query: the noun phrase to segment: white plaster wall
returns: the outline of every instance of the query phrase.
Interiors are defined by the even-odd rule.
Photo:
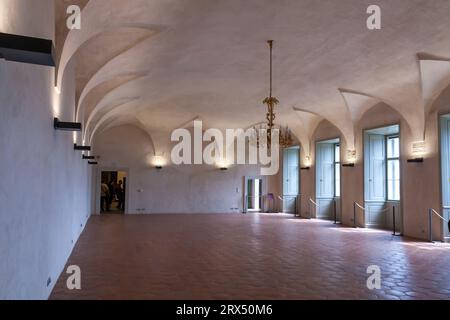
[[[129,171],[128,184],[128,192],[127,213],[217,213],[242,212],[243,208],[244,176],[258,176],[260,171],[258,166],[243,165],[230,167],[228,171],[221,171],[216,166],[202,165],[169,165],[160,170],[153,168],[149,163],[149,159],[153,152],[147,136],[142,130],[130,125],[125,125],[109,129],[95,137],[94,144],[95,154],[100,157],[98,170],[125,169]],[[100,175],[96,174],[97,180],[96,188],[98,189]],[[272,177],[267,177],[267,184],[271,183]],[[98,204],[95,205],[98,211]]]
[[[54,109],[58,109],[62,120],[73,120],[74,75],[72,64],[64,82],[61,96],[56,96],[53,88],[54,68],[9,62],[0,59],[0,204],[0,299],[47,299],[71,252],[76,241],[90,214],[89,200],[90,196],[90,171],[86,163],[80,159],[80,154],[73,150],[72,133],[56,132],[53,128]],[[54,33],[53,0],[28,1],[24,0],[2,0],[0,4],[0,31],[30,36],[52,39]],[[47,287],[47,280],[50,276],[52,282]]]

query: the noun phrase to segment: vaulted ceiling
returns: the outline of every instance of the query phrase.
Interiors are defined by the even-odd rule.
[[[84,124],[84,137],[88,142],[95,133],[120,124],[134,124],[148,133],[158,152],[167,148],[171,131],[196,118],[202,119],[205,127],[228,128],[246,128],[265,119],[266,108],[261,102],[268,95],[268,39],[275,39],[274,58],[274,95],[281,101],[276,110],[278,125],[289,125],[305,147],[313,131],[321,120],[327,119],[341,131],[351,149],[354,142],[354,125],[366,111],[380,102],[386,103],[402,115],[419,141],[423,136],[425,115],[438,95],[450,82],[450,0],[376,0],[382,11],[382,30],[366,29],[367,7],[375,1],[357,0],[97,0],[56,0],[56,39],[58,59],[58,86],[62,82],[68,63],[76,58],[76,118]],[[69,3],[81,5],[82,28],[68,32],[65,25],[66,8]]]

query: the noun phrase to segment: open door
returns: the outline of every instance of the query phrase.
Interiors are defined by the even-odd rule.
[[[125,214],[127,178],[127,172],[123,171],[101,171],[100,192],[100,200],[99,198],[100,212],[102,214]]]
[[[245,177],[245,184],[244,189],[245,187],[244,202],[244,213],[251,212],[264,212],[264,199],[265,185],[265,181],[264,177]]]

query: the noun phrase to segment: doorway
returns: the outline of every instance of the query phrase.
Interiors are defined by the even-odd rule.
[[[124,171],[101,171],[100,200],[100,214],[124,214],[126,210],[126,199],[127,177],[127,173]]]
[[[251,212],[264,212],[264,205],[265,183],[265,179],[262,177],[249,177],[245,177],[245,181],[244,209],[244,213]]]
[[[317,142],[316,147],[316,201],[317,205],[316,212],[316,218],[330,220],[340,220],[340,210],[341,170],[340,149],[340,138]]]
[[[401,170],[400,153],[400,125],[391,125],[374,129],[365,130],[364,135],[364,185],[365,211],[363,219],[359,218],[358,224],[369,227],[384,229],[392,229],[394,221],[393,215],[395,214],[395,218],[396,230],[402,230],[401,196],[401,192],[400,188],[401,184],[400,175]]]

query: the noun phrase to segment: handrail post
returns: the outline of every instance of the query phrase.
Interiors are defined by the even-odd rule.
[[[297,215],[297,196],[295,196],[294,201],[294,217],[298,216]]]
[[[311,219],[311,202],[309,199],[308,204],[308,219]]]
[[[260,197],[261,205],[261,210],[264,214],[265,212],[265,195],[263,195]]]
[[[297,198],[297,201],[299,205],[298,204],[299,208],[299,212],[298,215],[301,219],[302,215],[301,213],[302,209],[302,194],[299,194]]]
[[[433,242],[432,229],[432,217],[433,213],[431,207],[429,210],[429,241],[432,242]]]
[[[393,234],[395,237],[396,233],[396,227],[395,212],[395,206],[393,205],[392,209],[393,207]]]
[[[336,203],[336,199],[333,199],[334,209],[334,224],[337,224],[337,214]]]
[[[354,219],[354,228],[356,228],[356,202],[353,203],[353,209],[354,217],[353,221]]]

